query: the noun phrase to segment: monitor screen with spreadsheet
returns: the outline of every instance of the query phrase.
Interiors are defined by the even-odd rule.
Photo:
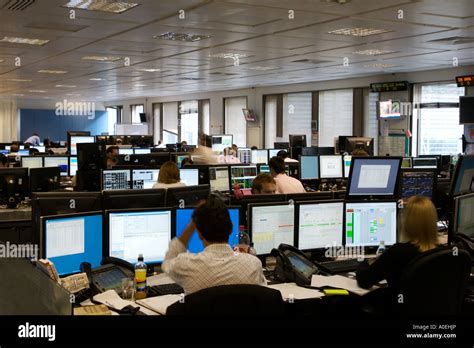
[[[42,225],[41,235],[42,245],[41,255],[54,263],[59,275],[64,275],[79,272],[81,262],[89,262],[93,268],[100,266],[102,258],[102,223],[103,219],[102,212],[93,212],[89,213],[41,217]]]
[[[319,157],[320,169],[320,175],[321,179],[343,178],[343,168],[342,157],[339,155],[325,155]]]
[[[151,153],[151,149],[149,148],[136,148],[134,149],[133,150],[134,154],[149,154]]]
[[[102,170],[102,190],[116,190],[131,189],[131,173],[129,169],[111,169],[107,170]]]
[[[21,167],[26,168],[32,169],[33,168],[42,168],[43,166],[43,157],[37,156],[29,156],[25,157],[21,157]]]
[[[231,189],[236,184],[242,189],[251,189],[253,181],[257,175],[257,166],[253,165],[247,166],[231,166],[230,169]]]
[[[159,174],[159,169],[132,169],[132,189],[152,189],[153,185],[157,183]]]
[[[70,155],[76,156],[77,154],[77,144],[80,143],[94,143],[95,141],[95,137],[93,136],[71,136],[70,153]]]
[[[239,148],[238,151],[237,156],[242,164],[249,164],[251,163],[252,151],[250,148]]]
[[[225,192],[229,191],[229,170],[227,166],[223,166],[225,167],[210,167],[209,170],[209,180],[211,191],[218,191]]]
[[[70,156],[69,159],[69,176],[75,176],[78,169],[78,162],[77,157]]]
[[[293,204],[284,203],[282,204],[260,204],[254,205],[252,204],[248,206],[249,230],[251,239],[258,255],[265,255],[269,254],[273,248],[277,248],[282,243],[295,246],[295,225],[294,218],[295,208]]]
[[[474,194],[468,194],[457,197],[455,201],[455,220],[454,233],[460,233],[466,235],[471,238],[474,238]]]
[[[252,150],[251,153],[251,163],[255,164],[259,164],[262,163],[267,164],[268,162],[268,150],[264,149],[260,150]]]
[[[345,244],[349,246],[378,246],[382,240],[387,247],[397,242],[397,201],[389,202],[374,201],[372,202],[347,202],[345,208]]]
[[[297,204],[297,208],[298,216],[297,220],[298,238],[298,248],[302,250],[318,249],[343,245],[343,231],[344,203],[341,201],[325,202],[317,203],[313,202]]]
[[[131,148],[119,148],[118,152],[120,156],[121,155],[132,155],[134,154],[134,150]]]
[[[402,175],[400,188],[401,194],[401,199],[407,199],[413,196],[424,196],[432,199],[436,190],[436,183],[437,175],[435,169],[402,169]]]
[[[68,171],[69,161],[68,157],[64,156],[45,156],[44,159],[44,167],[60,167],[61,176],[68,176],[69,172]]]
[[[136,263],[139,254],[143,254],[145,263],[159,263],[163,261],[172,235],[172,211],[168,209],[149,209],[145,210],[106,211],[108,225],[107,229],[106,244],[108,248],[108,256],[114,257],[125,260],[131,263]]]

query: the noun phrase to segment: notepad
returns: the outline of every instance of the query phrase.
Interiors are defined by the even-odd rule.
[[[311,286],[317,287],[321,287],[328,286],[334,288],[345,289],[353,293],[362,296],[377,288],[373,287],[369,289],[364,289],[358,286],[357,281],[353,279],[339,275],[328,276],[314,275],[312,277]]]
[[[276,284],[270,285],[267,287],[280,291],[284,300],[291,298],[296,299],[300,299],[319,298],[325,296],[322,292],[316,289],[310,289],[302,287],[297,286],[296,283],[283,283],[281,284]]]
[[[135,302],[139,305],[161,314],[166,314],[167,308],[181,299],[182,295],[176,295],[167,295],[159,296],[138,300]]]

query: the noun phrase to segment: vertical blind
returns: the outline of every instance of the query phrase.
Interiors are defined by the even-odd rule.
[[[178,132],[178,103],[176,102],[166,102],[168,103],[163,103],[163,130],[177,134]]]
[[[292,93],[283,95],[283,137],[280,141],[289,142],[289,134],[302,134],[306,135],[307,143],[310,144],[311,140],[311,130],[312,108],[312,92],[306,93]],[[275,123],[275,129],[276,127],[276,121]]]
[[[274,142],[281,141],[278,137],[278,141],[276,136],[277,114],[277,101],[278,97],[274,95],[265,96],[265,148],[273,148]]]
[[[377,116],[377,103],[379,99],[379,93],[375,93],[371,92],[367,89],[364,93],[364,112],[363,116],[364,120],[364,136],[374,138],[374,155],[378,155],[378,142],[379,126]]]
[[[242,109],[247,108],[247,97],[234,97],[232,98],[225,98],[224,104],[225,114],[225,134],[233,134],[233,141],[237,146],[242,147],[246,147],[246,137],[247,129],[246,121],[244,117]]]
[[[353,135],[353,89],[345,89],[341,90],[323,91],[319,92],[319,147],[331,147],[335,145],[335,138],[341,135]]]

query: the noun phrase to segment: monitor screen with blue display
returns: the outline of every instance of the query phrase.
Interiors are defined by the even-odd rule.
[[[53,262],[60,276],[79,272],[81,262],[89,262],[93,268],[100,266],[103,252],[102,247],[102,212],[78,214],[48,217],[42,218],[42,236],[43,245],[42,256]]]
[[[312,180],[319,179],[319,160],[318,156],[300,156],[300,179],[303,180]]]
[[[474,191],[474,156],[470,155],[468,156],[462,156],[458,162],[455,175],[453,185],[454,183],[454,191],[452,192],[455,196],[461,193],[466,193]]]
[[[194,209],[185,208],[183,209],[176,209],[176,236],[179,237],[182,233],[185,228],[191,220]],[[229,244],[232,246],[238,242],[239,230],[239,208],[229,208],[228,210],[233,226],[232,232],[228,240]],[[193,253],[198,253],[204,251],[204,246],[197,233],[198,232],[194,232],[189,242],[188,246],[188,250]]]

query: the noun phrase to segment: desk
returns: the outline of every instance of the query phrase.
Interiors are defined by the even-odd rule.
[[[31,207],[25,207],[17,209],[0,209],[0,241],[9,241],[10,243],[21,244],[30,243],[33,241],[32,214]]]

